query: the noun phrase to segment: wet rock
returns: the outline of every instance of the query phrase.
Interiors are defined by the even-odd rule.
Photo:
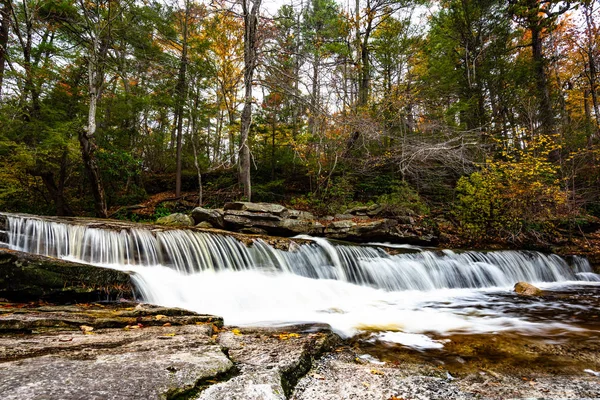
[[[262,203],[240,202],[231,202],[224,205],[224,211],[227,213],[228,210],[242,211],[247,211],[251,213],[263,213],[272,214],[276,215],[280,217],[286,217],[288,214],[288,209],[282,205],[269,203]]]
[[[210,223],[212,227],[218,228],[220,229],[224,228],[223,212],[217,209],[208,209],[201,207],[197,207],[192,210],[192,217],[197,225],[203,222]]]
[[[7,232],[6,232],[8,228],[7,225],[7,217],[4,215],[0,214],[0,247],[1,249],[3,243],[8,243],[8,237]]]
[[[538,288],[533,285],[526,282],[517,282],[514,287],[515,294],[516,293],[520,295],[531,296],[539,296],[543,294],[542,290]]]
[[[129,274],[121,271],[81,264],[4,249],[0,249],[0,297],[13,301],[25,302],[41,300],[60,303],[86,302],[102,300],[114,300],[122,298],[134,299],[134,291]]]
[[[197,224],[196,227],[204,229],[214,229],[214,226],[210,223],[206,221],[204,221]]]
[[[179,213],[174,213],[176,214],[171,214],[167,216],[163,217],[157,219],[156,223],[160,225],[173,226],[192,226],[195,224],[193,218],[185,214]]]

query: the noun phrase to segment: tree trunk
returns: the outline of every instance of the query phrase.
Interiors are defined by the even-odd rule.
[[[539,107],[540,124],[542,132],[546,134],[550,134],[554,132],[554,119],[546,70],[546,61],[544,56],[540,26],[536,24],[535,26],[531,26],[533,63]]]
[[[242,0],[244,20],[244,84],[245,88],[244,105],[241,117],[241,131],[239,155],[239,179],[244,191],[244,196],[247,201],[251,201],[251,166],[249,142],[249,136],[252,119],[252,87],[253,75],[257,61],[257,30],[258,16],[261,0]]]
[[[183,125],[183,112],[186,94],[186,78],[188,59],[187,61],[188,43],[188,24],[190,12],[190,2],[186,0],[185,7],[185,14],[183,26],[183,39],[178,81],[176,90],[177,96],[176,114],[177,126],[176,149],[176,197],[181,197],[182,162],[182,147]]]
[[[98,218],[107,218],[107,208],[104,190],[96,158],[95,153],[97,147],[95,143],[97,103],[101,93],[101,85],[104,79],[99,62],[99,52],[101,52],[98,38],[95,38],[92,43],[92,47],[88,61],[89,95],[90,100],[88,114],[88,125],[84,129],[80,130],[78,136],[81,148],[82,158],[87,175],[90,182],[94,203],[95,213]]]
[[[7,55],[7,48],[9,35],[10,17],[11,13],[12,1],[10,0],[1,0],[0,4],[2,4],[2,8],[0,11],[0,101],[2,97],[2,88],[4,76],[5,67]]]

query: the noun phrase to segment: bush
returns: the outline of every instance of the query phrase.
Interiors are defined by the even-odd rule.
[[[455,214],[460,224],[463,234],[473,239],[496,238],[517,241],[524,236],[532,235],[537,237],[544,236],[549,237],[554,234],[556,222],[569,216],[566,194],[561,189],[556,167],[548,161],[548,155],[554,148],[546,137],[540,137],[537,142],[530,143],[529,151],[518,151],[514,157],[507,156],[507,160],[491,162],[483,169],[459,180],[456,188],[458,197],[455,206]]]
[[[417,192],[409,186],[406,182],[402,181],[403,182],[398,182],[394,185],[391,193],[384,194],[377,197],[376,202],[383,207],[383,213],[393,216],[397,216],[410,214],[425,215],[429,214],[430,210],[420,197]]]

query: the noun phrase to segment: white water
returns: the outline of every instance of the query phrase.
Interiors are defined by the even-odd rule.
[[[50,221],[39,218],[8,215],[8,246],[13,249],[132,271],[136,285],[145,301],[161,305],[182,307],[200,312],[224,316],[226,324],[267,326],[297,323],[326,323],[345,337],[365,331],[382,331],[375,339],[402,343],[417,348],[438,348],[444,344],[422,335],[428,333],[447,334],[455,332],[474,333],[497,332],[507,330],[540,333],[553,329],[575,329],[558,321],[535,322],[507,311],[509,304],[504,304],[496,298],[498,293],[508,293],[516,281],[527,281],[543,286],[600,281],[585,259],[574,259],[573,267],[560,257],[533,252],[502,251],[485,253],[477,252],[427,251],[391,256],[378,247],[335,245],[322,238],[312,238],[313,244],[296,246],[290,251],[276,250],[261,240],[248,247],[233,238],[188,230],[169,230],[151,231],[140,227],[118,231]]]

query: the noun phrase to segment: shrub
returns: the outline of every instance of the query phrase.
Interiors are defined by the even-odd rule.
[[[556,167],[548,159],[549,153],[556,148],[547,137],[542,136],[530,144],[527,151],[518,151],[512,156],[505,155],[505,160],[491,162],[483,169],[459,180],[457,184],[457,200],[455,206],[455,213],[464,234],[473,239],[498,238],[516,241],[525,235],[548,236],[553,234],[556,222],[568,215],[567,198],[565,192],[561,190]]]

